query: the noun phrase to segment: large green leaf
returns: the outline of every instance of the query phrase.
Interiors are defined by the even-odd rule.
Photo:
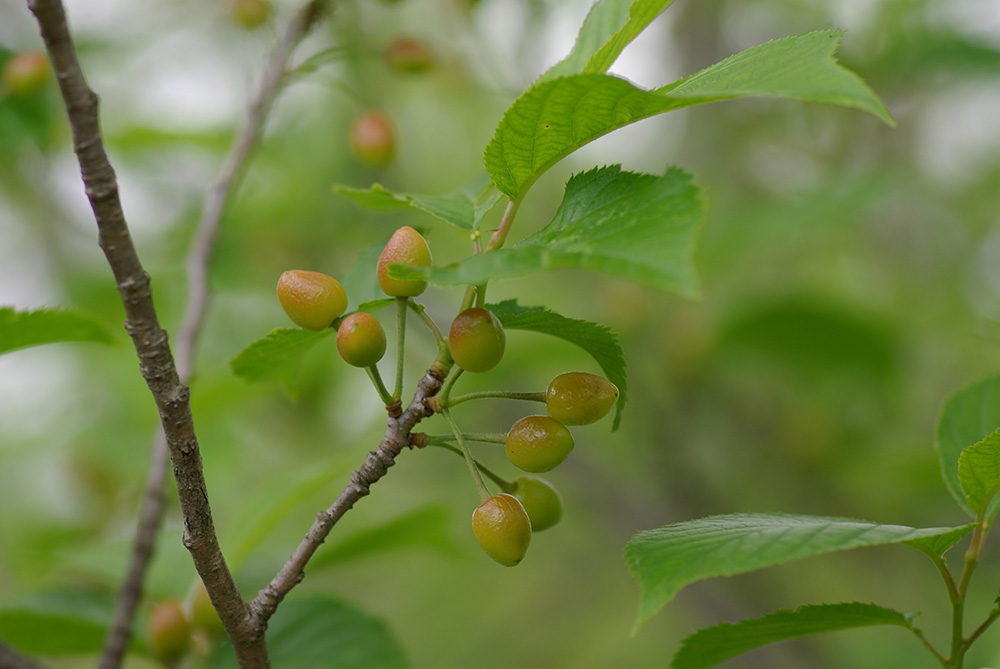
[[[756,619],[743,620],[737,623],[726,623],[700,630],[684,639],[670,664],[673,669],[706,669],[745,652],[772,643],[814,634],[853,628],[882,625],[895,625],[910,629],[912,625],[909,618],[900,612],[872,604],[858,603],[838,603],[818,605],[804,605],[793,611],[783,609]]]
[[[334,185],[334,191],[350,199],[358,205],[371,210],[389,212],[412,208],[425,212],[441,220],[466,230],[474,230],[482,219],[493,207],[501,196],[486,174],[481,174],[457,191],[443,196],[426,195],[391,192],[379,184],[375,184],[369,189],[360,189],[339,185]]]
[[[319,667],[335,667],[339,669],[403,669],[411,665],[398,639],[384,623],[350,604],[329,597],[311,596],[301,597],[294,592],[277,610],[269,623],[266,636],[272,666],[294,668]],[[227,669],[238,666],[227,642],[216,652],[212,666],[216,669]]]
[[[942,475],[947,487],[960,506],[974,517],[976,512],[968,505],[959,477],[959,462],[961,453],[966,447],[981,441],[1000,426],[1000,376],[994,376],[970,385],[957,392],[945,403],[937,425],[935,446],[938,452]],[[989,513],[995,513],[997,501],[993,501]]]
[[[799,559],[851,548],[906,542],[955,533],[956,528],[917,529],[899,525],[880,525],[852,519],[778,514],[736,514],[710,517],[639,532],[626,545],[627,562],[641,589],[640,609],[636,623],[637,627],[670,601],[680,589],[689,584],[712,577],[735,575]]]
[[[982,440],[964,449],[959,457],[958,476],[963,491],[970,508],[978,514],[981,511],[988,514],[986,518],[988,519],[997,512],[997,504],[991,503],[1000,488],[1000,427]]]
[[[115,341],[103,323],[86,315],[67,309],[43,309],[28,311],[17,311],[12,307],[0,307],[0,353],[27,347],[59,342],[83,341],[110,344]]]
[[[327,545],[317,553],[309,563],[309,569],[313,570],[396,550],[415,548],[429,548],[447,555],[459,554],[460,550],[452,534],[449,509],[442,505],[432,505],[418,508],[383,524],[365,529],[345,537],[327,541]]]
[[[321,341],[335,334],[335,330],[330,328],[320,331],[290,328],[280,328],[273,330],[264,337],[253,342],[246,347],[230,361],[231,368],[236,375],[250,381],[280,381],[284,383],[291,382],[309,351]]]
[[[693,184],[691,174],[672,167],[662,177],[621,171],[620,166],[609,166],[576,175],[568,182],[563,200],[553,220],[545,227],[514,246],[471,256],[457,265],[428,269],[391,267],[391,275],[425,277],[435,283],[480,283],[492,279],[517,276],[553,269],[579,269],[599,272],[616,278],[644,283],[690,296],[697,294],[697,280],[691,259],[704,206],[698,188]]]
[[[526,307],[519,305],[515,298],[487,306],[496,315],[506,329],[520,329],[538,332],[557,337],[581,347],[594,358],[610,381],[618,387],[619,393],[612,430],[617,430],[621,419],[621,413],[626,402],[628,389],[625,358],[618,338],[608,327],[582,320],[571,319],[541,307]]]
[[[873,114],[892,125],[892,118],[881,101],[859,77],[838,64],[833,55],[841,35],[840,31],[822,31],[775,40],[744,51],[689,77],[655,90],[643,90],[622,79],[602,74],[581,74],[541,82],[528,90],[506,111],[484,153],[484,163],[492,180],[505,195],[516,199],[546,170],[568,154],[599,137],[635,121],[675,109],[717,101],[761,95],[779,96],[805,101],[855,107]]]
[[[673,0],[600,0],[593,5],[584,22],[571,53],[564,59],[543,74],[539,81],[580,73],[605,73],[628,44],[632,41],[661,13],[671,4]]]

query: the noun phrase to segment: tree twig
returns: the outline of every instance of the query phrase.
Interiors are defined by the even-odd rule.
[[[207,309],[209,295],[208,272],[223,214],[243,175],[247,161],[258,140],[292,52],[320,16],[324,2],[309,2],[292,20],[269,55],[255,95],[250,102],[241,128],[235,139],[219,176],[208,193],[187,260],[188,296],[184,315],[175,346],[178,376],[182,384],[189,384],[194,372],[194,353]],[[100,669],[117,669],[121,664],[131,636],[136,609],[141,599],[146,571],[154,549],[166,502],[165,473],[168,460],[168,447],[162,434],[158,434],[153,443],[142,509],[133,546],[128,575],[119,593],[112,624],[107,637],[99,664]]]
[[[126,315],[125,326],[131,337],[140,363],[140,370],[156,402],[172,465],[185,525],[184,541],[220,615],[240,665],[244,667],[269,667],[265,638],[251,626],[247,608],[238,591],[219,547],[208,503],[200,453],[189,402],[189,391],[179,378],[166,333],[160,326],[152,297],[149,279],[137,255],[120,202],[116,177],[105,152],[100,127],[97,95],[89,88],[82,72],[60,0],[28,0],[29,8],[35,16],[56,75],[71,127],[74,150],[78,158],[85,187],[98,227],[100,245],[112,270]]]
[[[22,655],[6,644],[0,641],[0,666],[4,669],[40,669],[40,665]]]

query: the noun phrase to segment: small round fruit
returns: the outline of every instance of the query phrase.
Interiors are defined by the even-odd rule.
[[[371,367],[381,360],[386,350],[386,337],[383,327],[376,317],[365,312],[358,312],[346,318],[341,324],[336,337],[337,348],[342,358],[348,363],[357,367]]]
[[[502,359],[505,349],[505,333],[502,325],[495,315],[487,309],[475,307],[461,312],[454,320],[451,326],[448,340],[453,360],[462,368],[471,372],[485,372],[495,367]]]
[[[201,580],[197,580],[192,589],[188,599],[191,626],[205,631],[212,635],[221,634],[224,630],[222,622],[214,606],[211,601],[204,584]]]
[[[370,110],[363,113],[355,119],[350,130],[350,143],[354,153],[360,161],[372,167],[384,167],[391,161],[395,154],[396,136],[395,127],[388,115],[378,110]]]
[[[272,8],[268,0],[232,0],[231,13],[234,20],[240,25],[245,28],[250,29],[258,28],[267,22],[271,14]]]
[[[558,492],[552,484],[540,477],[527,475],[516,478],[513,482],[515,486],[512,493],[522,504],[529,517],[533,533],[553,527],[561,518],[562,512],[562,501]]]
[[[560,464],[568,455],[574,446],[574,440],[570,432],[563,424],[548,416],[536,415],[522,418],[510,428],[505,441],[505,451],[510,462],[523,471],[537,473],[549,471]]]
[[[386,48],[383,53],[384,58],[388,66],[394,70],[406,73],[420,73],[429,70],[433,65],[434,57],[427,43],[417,37],[397,37]]]
[[[51,74],[51,67],[48,59],[44,53],[37,51],[24,51],[10,57],[4,64],[2,75],[2,80],[5,88],[12,94],[20,96],[29,96],[41,91]]]
[[[347,296],[341,284],[335,279],[323,273],[304,270],[289,270],[282,274],[277,285],[277,294],[282,307],[291,320],[303,328],[314,330],[322,330],[330,326],[336,318],[343,314],[347,306]]]
[[[186,653],[191,643],[191,631],[189,623],[182,609],[179,601],[171,599],[162,601],[153,608],[149,616],[147,632],[150,649],[155,656],[167,663],[174,662]]]
[[[512,494],[500,493],[487,500],[474,511],[472,519],[473,534],[484,551],[494,560],[504,566],[515,566],[523,559],[531,538],[531,523],[527,513],[521,503]]]
[[[429,266],[432,262],[430,250],[424,237],[412,227],[404,226],[395,231],[380,255],[377,265],[377,278],[382,291],[392,297],[413,297],[422,294],[427,286],[427,281],[417,280],[396,279],[388,276],[388,264],[395,263],[424,267]]]
[[[584,425],[592,423],[605,416],[614,405],[619,396],[618,388],[606,379],[592,374],[580,372],[568,372],[557,376],[549,384],[546,393],[546,406],[548,414],[565,425]]]

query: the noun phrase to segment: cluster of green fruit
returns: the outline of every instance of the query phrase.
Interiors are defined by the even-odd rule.
[[[194,649],[203,654],[208,654],[213,639],[223,633],[223,626],[202,582],[198,580],[194,585],[187,599],[183,602],[177,599],[165,599],[155,604],[150,611],[147,623],[147,644],[151,653],[166,665],[173,666],[184,656]]]
[[[483,306],[466,305],[452,321],[446,340],[432,322],[430,326],[440,339],[441,352],[435,364],[447,373],[439,395],[428,403],[449,422],[453,435],[424,438],[425,443],[451,449],[465,456],[484,502],[473,512],[472,526],[475,538],[490,557],[507,567],[518,564],[524,556],[533,531],[541,531],[555,525],[562,515],[562,502],[556,489],[546,480],[529,474],[508,482],[474,461],[466,445],[467,440],[503,443],[508,460],[520,470],[533,474],[550,471],[566,459],[575,444],[567,425],[588,425],[607,415],[618,399],[618,389],[604,378],[583,372],[568,372],[554,378],[543,393],[482,392],[462,397],[451,397],[450,392],[462,372],[483,373],[499,365],[506,349],[506,336],[499,318]],[[386,334],[377,317],[361,310],[342,318],[348,303],[345,291],[336,279],[320,272],[293,270],[284,272],[277,285],[278,298],[287,315],[299,326],[312,330],[337,329],[336,344],[341,357],[351,365],[366,368],[387,406],[399,400],[401,378],[398,367],[396,393],[385,390],[376,366],[386,351]],[[402,227],[394,233],[379,257],[376,272],[381,291],[397,300],[399,318],[403,318],[412,299],[424,293],[427,281],[390,277],[389,265],[395,263],[417,267],[430,267],[431,253],[424,237],[411,227]],[[532,415],[519,419],[504,435],[462,434],[450,415],[450,408],[466,400],[488,397],[543,401],[548,415]],[[479,474],[486,473],[503,491],[492,496]],[[418,313],[430,320],[421,309]]]

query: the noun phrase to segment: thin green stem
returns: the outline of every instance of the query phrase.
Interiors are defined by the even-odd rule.
[[[448,405],[448,398],[453,387],[464,371],[461,367],[454,367],[451,371],[445,381],[438,396],[442,409]]]
[[[491,251],[502,247],[511,228],[522,198],[526,188],[522,188],[522,192],[515,198],[509,200],[508,205],[504,213],[499,226],[492,234],[486,250]]]
[[[468,441],[472,441],[484,443],[497,443],[502,444],[506,442],[506,435],[502,433],[470,433],[464,432],[463,437]],[[435,445],[454,440],[454,436],[450,435],[428,435],[428,445]]]
[[[490,398],[522,400],[541,402],[545,403],[545,392],[532,392],[526,391],[522,392],[510,391],[480,391],[449,398],[445,401],[443,395],[441,405],[451,407],[466,401]]]
[[[961,669],[964,662],[964,655],[968,647],[968,640],[963,638],[964,618],[964,607],[969,584],[973,573],[978,565],[988,529],[988,525],[984,517],[984,511],[980,511],[977,515],[976,522],[971,541],[964,558],[964,567],[959,581],[956,587],[957,596],[953,597],[952,604],[953,609],[951,651],[949,659],[951,669]]]
[[[485,308],[485,298],[486,292],[487,282],[483,282],[477,286],[475,306],[479,308]]]
[[[381,376],[376,365],[371,366],[365,368],[365,369],[373,383],[383,402],[387,405],[391,404],[396,400],[388,391],[382,380]]]
[[[992,608],[987,617],[967,638],[964,643],[966,649],[994,623],[1000,616],[1000,603]]]
[[[397,325],[397,347],[396,374],[393,398],[400,398],[402,393],[405,343],[405,332],[407,308],[409,297],[396,297]]]
[[[447,353],[448,349],[447,342],[436,323],[426,311],[425,307],[410,299],[408,303],[410,309],[415,312],[431,333],[434,338],[439,350],[439,359],[442,353]],[[447,359],[450,360],[450,353]]]
[[[499,486],[505,492],[509,492],[513,491],[515,487],[514,483],[501,477],[478,461],[474,461],[479,470]],[[427,446],[434,446],[439,447],[454,453],[460,457],[464,457],[463,452],[457,447],[447,443],[433,441],[429,438]]]
[[[473,285],[468,285],[461,304],[459,311],[460,312],[464,311],[472,306],[477,294],[477,286]]]
[[[958,598],[958,593],[956,584],[952,575],[944,559],[939,555],[928,552],[927,554],[932,560],[941,575],[947,589],[950,601],[953,601]]]
[[[911,625],[908,628],[945,669],[950,669],[950,665],[949,660],[942,655],[931,643],[925,636],[920,628]]]
[[[441,412],[454,434],[478,489],[483,502],[487,501],[492,496],[486,487],[482,479],[478,465],[472,456],[466,444],[461,431],[448,410],[446,409]]]

